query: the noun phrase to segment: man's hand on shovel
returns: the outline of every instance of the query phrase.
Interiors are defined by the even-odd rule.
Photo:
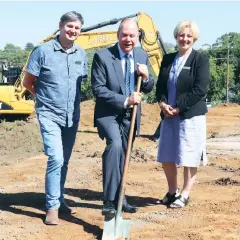
[[[128,99],[127,105],[131,106],[129,105],[139,104],[141,102],[143,94],[142,96],[142,93],[136,92],[132,92]]]

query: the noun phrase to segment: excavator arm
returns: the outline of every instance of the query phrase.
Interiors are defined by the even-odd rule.
[[[161,62],[163,56],[166,52],[160,34],[155,25],[151,17],[144,13],[139,13],[120,18],[116,18],[109,21],[104,22],[82,29],[81,34],[75,42],[79,46],[86,50],[88,49],[107,46],[115,43],[118,41],[117,36],[117,31],[89,32],[109,25],[114,25],[118,23],[122,20],[126,18],[131,18],[136,17],[138,25],[140,30],[140,34],[139,41],[142,48],[148,53],[150,64],[155,75],[158,76]],[[8,86],[10,94],[6,96],[6,100],[2,100],[2,96],[0,94],[0,104],[2,101],[6,105],[11,105],[10,95],[13,100],[11,101],[15,105],[6,111],[3,111],[0,107],[0,113],[11,114],[24,113],[29,114],[34,111],[34,105],[33,101],[29,98],[29,94],[22,84],[29,58],[28,59],[20,75],[13,86]],[[40,44],[48,41],[56,37],[58,30],[54,34],[44,39]],[[24,111],[18,108],[18,106],[24,106]],[[1,93],[1,86],[0,91]]]
[[[87,28],[83,28],[80,37],[74,42],[80,46],[84,49],[88,49],[92,48],[101,47],[113,44],[118,41],[117,36],[117,31],[93,32],[87,32],[94,29],[103,27],[108,25],[115,24],[122,20],[126,18],[130,18],[137,17],[137,21],[139,28],[140,33],[139,37],[139,41],[141,46],[148,54],[151,66],[155,75],[158,76],[161,63],[163,55],[167,53],[165,48],[159,32],[156,27],[151,17],[144,13],[138,13],[136,14],[117,19],[113,19],[109,21],[98,24]]]
[[[156,27],[151,17],[146,14],[142,13],[138,13],[137,16],[137,20],[140,31],[140,38],[139,40],[142,47],[148,54],[149,58],[150,64],[156,76],[158,76],[162,59],[164,54],[166,54],[166,50],[159,32]]]

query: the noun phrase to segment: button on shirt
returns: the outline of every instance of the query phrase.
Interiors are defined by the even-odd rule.
[[[36,86],[36,111],[37,113],[53,120],[63,126],[71,127],[75,123],[79,121],[80,115],[81,86],[82,78],[86,76],[88,71],[87,66],[87,59],[86,52],[74,43],[70,51],[65,52],[58,40],[58,36],[56,38],[40,45],[32,53],[26,71],[37,77]]]

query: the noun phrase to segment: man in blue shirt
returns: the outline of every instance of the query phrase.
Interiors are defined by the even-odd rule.
[[[48,157],[45,186],[46,196],[46,216],[45,223],[49,225],[58,225],[58,213],[65,213],[72,214],[73,210],[64,202],[64,186],[66,178],[69,160],[71,155],[77,132],[80,116],[80,103],[81,83],[83,78],[87,76],[87,57],[85,51],[75,44],[74,42],[80,34],[83,21],[81,14],[71,11],[63,15],[60,20],[59,26],[60,34],[55,38],[36,47],[30,57],[25,76],[22,84],[30,91],[32,95],[36,95],[36,110],[44,146],[45,153]]]

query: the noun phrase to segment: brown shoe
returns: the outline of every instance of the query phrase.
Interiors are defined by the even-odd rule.
[[[58,216],[58,209],[49,209],[48,211],[47,209],[45,223],[47,225],[58,225],[59,221]]]
[[[71,215],[76,213],[76,210],[75,210],[67,205],[66,203],[62,203],[60,206],[59,210],[59,214]]]

